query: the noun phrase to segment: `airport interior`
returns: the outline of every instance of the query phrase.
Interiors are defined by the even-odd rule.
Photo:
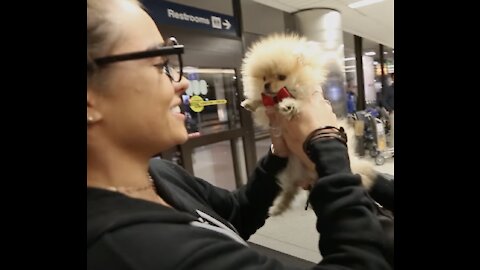
[[[182,96],[187,132],[197,134],[185,143],[160,153],[157,158],[169,160],[179,165],[192,174],[217,186],[231,191],[246,184],[257,163],[270,149],[271,142],[269,130],[258,126],[249,111],[240,105],[244,98],[241,69],[245,52],[258,40],[275,33],[297,33],[312,41],[324,44],[326,49],[336,55],[337,63],[329,67],[326,81],[322,87],[324,96],[329,100],[336,115],[347,119],[355,128],[356,152],[363,159],[371,163],[377,171],[394,177],[394,144],[393,101],[385,98],[387,89],[393,89],[394,75],[394,41],[393,28],[394,0],[184,0],[146,0],[141,2],[154,20],[164,37],[174,36],[185,48],[182,56],[183,76],[189,80],[189,87]],[[309,268],[322,260],[318,245],[319,236],[315,228],[316,216],[311,209],[305,210],[306,192],[296,198],[293,207],[280,216],[268,218],[265,225],[248,239],[248,244],[257,251],[292,267]]]

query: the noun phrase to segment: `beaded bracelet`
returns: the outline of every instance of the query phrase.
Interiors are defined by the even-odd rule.
[[[338,128],[331,126],[324,126],[326,127],[319,128],[311,132],[310,134],[306,139],[303,145],[303,148],[306,153],[309,157],[308,146],[317,141],[322,140],[332,139],[336,139],[340,141],[346,146],[347,146],[347,136],[345,132],[343,127]]]

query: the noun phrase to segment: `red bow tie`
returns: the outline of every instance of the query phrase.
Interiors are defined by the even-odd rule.
[[[287,88],[285,87],[284,87],[280,89],[280,91],[274,96],[270,96],[263,93],[261,94],[262,96],[262,103],[263,103],[265,107],[272,106],[280,102],[284,99],[289,97],[293,97],[289,92]]]

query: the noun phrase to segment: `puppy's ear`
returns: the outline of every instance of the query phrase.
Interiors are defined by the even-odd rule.
[[[292,52],[296,57],[299,64],[304,64],[304,63],[306,59],[304,53],[306,48],[303,44],[299,44],[301,45],[296,46]]]
[[[297,58],[297,59],[301,65],[307,62],[307,59],[309,59],[312,57],[317,57],[322,54],[318,54],[321,50],[321,46],[319,42],[311,41],[306,41],[308,42],[303,42],[294,48],[293,53]]]

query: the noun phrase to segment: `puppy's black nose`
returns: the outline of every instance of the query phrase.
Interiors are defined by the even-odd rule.
[[[271,83],[265,83],[264,86],[264,90],[268,91],[269,93],[271,90]]]

